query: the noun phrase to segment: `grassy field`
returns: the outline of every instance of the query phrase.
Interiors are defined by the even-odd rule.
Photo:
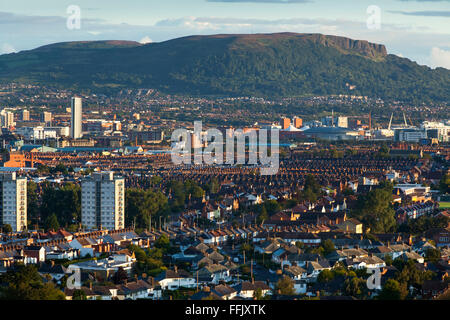
[[[450,207],[450,202],[440,202],[439,205],[440,208],[443,209],[449,209]]]

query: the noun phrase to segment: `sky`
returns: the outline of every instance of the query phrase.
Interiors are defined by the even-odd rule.
[[[56,42],[90,40],[130,40],[144,43],[164,41],[183,36],[205,34],[238,33],[268,33],[283,32],[316,33],[344,36],[386,45],[389,52],[431,67],[444,67],[450,69],[450,0],[188,0],[38,0],[0,0],[0,55],[31,49]]]

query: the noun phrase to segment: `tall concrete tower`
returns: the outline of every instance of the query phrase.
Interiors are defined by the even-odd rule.
[[[78,97],[73,97],[71,101],[71,129],[70,134],[71,138],[76,139],[78,139],[82,137],[82,99]]]

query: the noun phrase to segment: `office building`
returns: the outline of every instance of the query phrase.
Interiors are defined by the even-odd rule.
[[[82,212],[82,225],[90,229],[103,229],[112,230],[123,229],[125,226],[125,182],[124,178],[115,176],[113,172],[102,172],[98,173],[94,173],[90,176],[84,179],[81,184]]]
[[[57,131],[48,127],[21,127],[16,130],[17,135],[18,134],[24,137],[24,139],[29,141],[32,140],[56,139],[58,135],[57,136]]]
[[[27,179],[24,177],[17,177],[16,172],[6,172],[4,173],[0,173],[0,197],[1,201],[0,210],[0,220],[2,227],[9,224],[12,228],[13,232],[20,232],[27,228]]]
[[[446,142],[450,141],[449,137],[450,131],[450,126],[443,123],[439,122],[424,121],[421,126],[421,129],[425,130],[427,134],[427,138],[436,139],[440,142]]]
[[[421,139],[425,139],[427,138],[427,134],[426,130],[417,128],[401,128],[399,129],[395,129],[394,132],[394,140],[398,142],[411,142],[418,143]]]
[[[71,138],[74,139],[78,139],[82,137],[82,99],[78,97],[73,97],[71,101]]]

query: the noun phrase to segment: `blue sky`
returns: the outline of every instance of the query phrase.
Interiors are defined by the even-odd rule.
[[[46,44],[65,41],[86,40],[104,40],[109,39],[159,42],[182,36],[197,34],[240,33],[308,32],[340,35],[385,44],[390,52],[433,67],[440,66],[450,68],[450,0],[268,0],[95,0],[41,0],[37,1],[25,0],[5,0],[0,2],[0,53],[7,53],[30,49]],[[71,5],[77,5],[81,11],[81,28],[73,30],[67,29],[67,8]],[[368,15],[367,8],[373,4],[381,9],[380,22],[380,29],[368,29],[367,24]]]

